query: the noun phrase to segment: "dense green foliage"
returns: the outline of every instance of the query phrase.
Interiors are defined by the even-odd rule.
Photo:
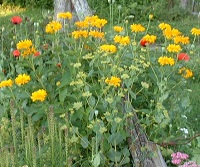
[[[30,74],[32,80],[26,85],[14,85],[10,88],[3,88],[0,94],[0,104],[1,110],[0,117],[1,131],[0,135],[1,151],[0,164],[8,167],[10,162],[18,166],[26,165],[31,166],[40,166],[56,164],[61,167],[68,164],[87,166],[91,165],[95,166],[104,165],[133,166],[128,146],[125,139],[129,136],[123,127],[128,125],[126,120],[133,116],[131,104],[135,108],[141,124],[151,141],[157,143],[161,149],[168,166],[172,166],[170,154],[177,151],[183,151],[187,153],[195,160],[199,161],[198,157],[200,148],[199,111],[200,106],[199,85],[200,78],[199,73],[200,69],[199,48],[199,36],[194,37],[190,32],[191,28],[200,26],[197,16],[182,17],[188,11],[180,12],[177,5],[175,11],[167,16],[168,8],[164,10],[157,1],[142,1],[138,0],[134,2],[126,1],[116,1],[112,5],[105,1],[93,0],[89,1],[92,8],[96,10],[96,14],[108,20],[108,24],[103,30],[105,34],[105,41],[89,37],[76,40],[70,35],[75,29],[74,24],[66,25],[66,33],[46,34],[45,27],[52,19],[53,13],[46,10],[33,9],[17,13],[24,19],[21,25],[13,25],[10,21],[12,16],[0,17],[1,26],[1,64],[0,81],[7,79],[13,79],[22,73]],[[164,18],[173,28],[177,28],[185,35],[189,35],[191,43],[183,46],[183,51],[189,53],[191,57],[189,62],[177,61],[175,66],[160,66],[157,59],[163,55],[169,55],[176,58],[176,53],[169,53],[166,48],[172,41],[167,41],[158,26]],[[116,34],[113,30],[114,25],[124,26],[124,31],[119,34],[123,36],[129,35],[132,43],[124,46],[116,43],[118,52],[113,54],[103,52],[99,50],[100,46],[107,43],[111,44]],[[25,39],[31,39],[37,50],[42,54],[37,57],[29,56],[15,58],[12,53],[18,42]],[[157,35],[156,45],[151,47],[142,47],[138,44],[146,32]],[[48,93],[47,99],[42,102],[32,102],[30,98],[32,92],[41,87],[46,89]],[[131,33],[130,26],[133,22],[140,22],[149,30],[140,34]],[[121,87],[108,86],[104,81],[114,75],[120,77],[122,81]],[[185,79],[178,73],[178,69],[184,66],[193,70],[193,77]],[[122,103],[124,95],[130,97]],[[149,21],[149,14],[153,14],[154,18]],[[188,133],[183,132],[183,128],[187,129]],[[168,5],[166,1],[159,2]]]

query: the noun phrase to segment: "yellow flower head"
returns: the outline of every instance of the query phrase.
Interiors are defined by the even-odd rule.
[[[72,20],[72,13],[68,12],[64,12],[66,13],[58,13],[57,18],[61,18],[66,19],[66,18],[70,20],[71,18]]]
[[[115,26],[113,27],[114,31],[115,31],[119,33],[122,31],[123,31],[124,28],[120,26]]]
[[[194,28],[192,28],[191,31],[192,35],[200,35],[200,29]]]
[[[161,23],[160,25],[159,23],[159,28],[162,30],[169,29],[170,28],[171,30],[171,26],[170,25],[165,23]]]
[[[94,22],[99,19],[98,16],[94,15],[92,16],[86,16],[84,20],[84,21],[89,23],[89,24],[93,22]]]
[[[169,52],[173,52],[177,53],[181,51],[182,50],[180,46],[180,45],[173,44],[169,44],[167,48],[167,49]]]
[[[105,45],[101,45],[100,48],[101,50],[109,53],[115,53],[117,51],[117,47],[114,45],[109,45],[103,44]]]
[[[107,20],[103,19],[97,19],[95,20],[90,23],[91,25],[91,26],[99,28],[101,28],[106,25],[104,24],[107,24]]]
[[[33,47],[29,47],[31,48],[28,48],[24,50],[23,50],[21,55],[24,57],[29,56],[27,55],[32,55],[37,52],[35,48]]]
[[[51,33],[51,34],[55,33],[61,29],[62,29],[62,24],[61,23],[56,21],[51,21],[53,22],[48,23],[46,27],[46,33]]]
[[[17,44],[17,49],[21,50],[22,49],[27,49],[31,47],[32,45],[32,41],[27,39],[25,40],[19,41]]]
[[[106,83],[111,86],[118,87],[120,86],[121,80],[120,78],[113,76],[112,75],[111,79],[106,78],[108,79],[105,80],[105,84]]]
[[[189,37],[181,36],[177,36],[175,37],[174,38],[174,43],[176,44],[180,43],[185,44],[189,44]]]
[[[5,80],[1,82],[0,83],[0,88],[7,87],[11,87],[13,84],[13,82],[10,78],[9,80]]]
[[[126,45],[130,44],[130,40],[129,36],[125,36],[124,38],[124,36],[116,35],[114,38],[114,42],[117,43],[118,43],[122,45]]]
[[[89,26],[89,22],[85,21],[77,21],[79,22],[75,22],[75,25],[79,28],[88,28]]]
[[[152,44],[153,42],[154,44],[157,38],[155,35],[151,35],[147,34],[148,35],[145,35],[142,39],[148,43]]]
[[[146,31],[145,30],[145,26],[144,28],[141,24],[132,24],[131,27],[131,31],[135,33],[142,32]]]
[[[101,32],[93,30],[94,31],[90,31],[89,34],[91,36],[95,38],[100,38],[101,40],[104,36],[105,35],[104,32]]]
[[[45,90],[41,89],[39,89],[39,90],[32,93],[31,98],[33,102],[34,102],[38,100],[39,101],[44,101],[47,95],[47,92]]]
[[[179,70],[179,74],[180,74],[185,78],[187,79],[193,76],[193,74],[192,70],[188,69],[184,67]]]
[[[15,79],[15,83],[18,85],[23,85],[29,82],[31,78],[30,77],[29,75],[23,74],[19,74]]]
[[[176,63],[175,62],[174,58],[169,57],[165,56],[163,56],[159,58],[158,61],[161,66],[168,65],[172,66]]]
[[[88,31],[84,30],[77,30],[79,31],[74,31],[72,32],[72,36],[76,39],[83,37],[86,38],[88,37]]]
[[[173,37],[180,36],[181,32],[179,30],[172,28],[174,29],[168,28],[166,28],[163,32],[164,36],[168,39],[172,39]]]

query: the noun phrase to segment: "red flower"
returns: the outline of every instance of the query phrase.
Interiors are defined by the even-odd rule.
[[[57,67],[61,68],[59,67],[61,67],[61,63],[57,63]]]
[[[141,46],[146,47],[146,46],[148,43],[146,40],[142,39],[141,38],[140,44]]]
[[[15,57],[19,57],[20,55],[20,51],[19,50],[15,50],[12,52]]]
[[[188,54],[184,53],[179,53],[177,56],[179,61],[180,60],[189,61],[190,60],[190,56]]]
[[[11,20],[13,24],[20,24],[22,22],[22,18],[18,16],[15,16],[11,18]]]
[[[41,53],[38,51],[37,50],[34,54],[35,57],[40,56]]]

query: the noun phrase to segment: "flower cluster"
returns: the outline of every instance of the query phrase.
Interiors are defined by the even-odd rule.
[[[194,28],[192,28],[191,31],[192,35],[194,35],[199,36],[200,34],[200,29]]]
[[[101,29],[107,24],[107,20],[103,19],[101,19],[97,16],[88,16],[82,21],[76,22],[75,24],[78,28],[82,28],[95,27]]]
[[[193,76],[193,74],[192,70],[188,69],[184,67],[180,69],[179,72],[183,77],[187,79]]]
[[[2,81],[0,83],[0,88],[7,87],[11,87],[13,85],[13,81],[10,79]]]
[[[147,41],[145,42],[151,44],[155,43],[157,37],[154,35],[150,35],[149,34],[145,35],[142,39],[143,41]]]
[[[180,45],[173,44],[169,44],[167,48],[167,49],[169,52],[173,52],[177,53],[181,51],[182,50],[180,46]]]
[[[189,157],[189,155],[184,153],[178,152],[174,153],[171,154],[172,159],[172,163],[176,165],[182,164],[181,163],[182,161],[188,159]]]
[[[43,89],[39,89],[39,90],[32,93],[31,98],[33,102],[38,101],[44,101],[47,95],[47,92]]]
[[[20,56],[20,52],[21,50],[21,54],[24,58],[25,57],[29,55],[35,54],[37,52],[34,46],[33,45],[32,41],[28,39],[20,41],[17,43],[17,50],[15,50],[14,49],[13,54],[15,57],[19,57]]]
[[[121,80],[120,78],[113,76],[109,79],[108,78],[105,80],[105,84],[106,83],[111,86],[118,87],[120,86]]]
[[[45,29],[46,33],[54,34],[55,33],[62,29],[62,24],[59,22],[55,21],[51,21],[51,22],[47,24]]]
[[[177,166],[179,167],[200,167],[200,165],[196,164],[196,162],[190,161],[188,162],[186,162],[182,165]]]
[[[168,65],[172,66],[176,63],[175,62],[174,58],[165,56],[163,56],[159,58],[158,61],[159,62],[161,66]]]
[[[73,31],[72,34],[73,38],[77,39],[82,37],[87,38],[88,36],[88,31],[86,30],[76,30],[78,31]]]
[[[100,38],[101,39],[105,36],[104,32],[100,32],[95,30],[93,30],[89,32],[89,35],[95,38]]]
[[[117,43],[121,44],[122,45],[126,45],[130,44],[130,40],[129,36],[124,36],[116,35],[114,38],[114,42]]]
[[[114,31],[115,31],[119,33],[123,31],[124,28],[120,26],[115,26],[113,27]]]
[[[58,13],[57,18],[70,19],[68,20],[72,19],[72,13],[68,12],[64,12],[66,13]]]
[[[20,74],[16,77],[15,82],[17,85],[23,85],[27,83],[31,80],[30,76],[25,74]]]
[[[146,31],[145,30],[145,26],[144,28],[141,24],[132,24],[131,27],[131,31],[135,33],[142,32]]]
[[[117,51],[117,47],[114,45],[107,45],[105,44],[100,46],[100,50],[110,53],[115,53]]]

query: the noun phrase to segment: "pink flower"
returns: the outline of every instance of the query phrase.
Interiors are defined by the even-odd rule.
[[[189,158],[189,155],[184,153],[178,152],[171,154],[172,159],[178,159],[185,160]]]
[[[11,20],[13,24],[20,24],[22,22],[22,18],[18,16],[15,16],[11,18]]]
[[[182,160],[180,159],[172,159],[172,163],[176,165],[179,165],[180,164]]]

